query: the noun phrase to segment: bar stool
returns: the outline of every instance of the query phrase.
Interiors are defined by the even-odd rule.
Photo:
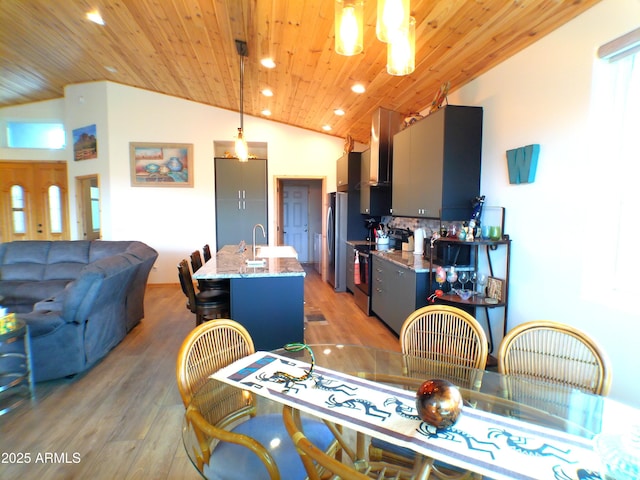
[[[229,279],[197,279],[199,292],[203,292],[209,290],[222,290],[227,292],[228,295],[229,291],[229,286],[230,284]],[[192,270],[194,273],[203,266],[202,257],[199,251],[197,250],[192,252],[190,256]]]
[[[208,320],[219,318],[230,318],[230,297],[228,291],[217,289],[206,290],[196,293],[188,263],[185,258],[178,264],[179,277],[182,289],[187,297],[187,308],[196,315],[196,326]]]
[[[204,261],[205,263],[210,260],[212,256],[209,244],[205,244],[203,247],[203,253]]]

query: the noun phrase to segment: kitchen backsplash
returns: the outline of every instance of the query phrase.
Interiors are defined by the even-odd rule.
[[[431,236],[434,232],[439,231],[441,223],[438,219],[430,219],[406,217],[383,216],[380,222],[384,224],[389,228],[398,228],[409,229],[413,232],[418,228],[425,227],[427,235]],[[441,222],[447,226],[451,223],[462,223],[462,220],[458,222]]]

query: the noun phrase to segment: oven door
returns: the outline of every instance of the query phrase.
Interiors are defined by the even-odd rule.
[[[358,266],[360,270],[360,283],[355,286],[369,297],[370,295],[370,264],[369,266],[370,259],[370,255],[368,252],[358,251],[359,261]]]
[[[370,267],[372,254],[371,256],[369,249],[370,248],[356,247],[358,258],[358,263],[356,266],[358,269],[360,283],[356,283],[356,287],[353,292],[355,304],[367,315],[372,316],[371,305],[371,280],[372,276]]]

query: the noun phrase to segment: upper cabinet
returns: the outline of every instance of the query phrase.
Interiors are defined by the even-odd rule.
[[[444,107],[395,135],[393,141],[393,168],[392,213],[396,216],[439,218],[443,220],[454,220],[462,218],[468,218],[471,213],[471,202],[480,192],[480,180],[483,107],[473,107],[448,105]]]
[[[236,245],[242,240],[249,244],[252,240],[253,226],[258,223],[268,229],[267,200],[267,159],[251,159],[247,162],[240,162],[234,158],[215,158],[216,212],[216,228],[217,250],[226,245]],[[266,237],[263,243],[268,243]]]
[[[358,190],[360,189],[361,176],[361,154],[358,152],[350,152],[339,158],[337,162],[337,177],[336,181],[337,187],[337,191],[342,192],[346,192]]]
[[[370,184],[371,156],[371,150],[365,150],[361,155],[360,210],[361,214],[376,216],[390,215],[391,206],[391,189],[390,185],[380,186]]]

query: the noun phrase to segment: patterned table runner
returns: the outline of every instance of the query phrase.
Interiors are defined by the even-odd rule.
[[[355,377],[320,367],[315,368],[311,377],[304,381],[283,383],[276,380],[275,372],[285,372],[299,377],[309,368],[309,364],[267,352],[256,352],[213,374],[213,378],[241,388],[324,419],[344,425],[355,430],[410,449],[441,461],[486,475],[494,479],[563,480],[598,479],[598,459],[593,450],[593,442],[587,439],[537,425],[471,408],[465,407],[456,425],[432,435],[418,416],[415,407],[415,392]]]

